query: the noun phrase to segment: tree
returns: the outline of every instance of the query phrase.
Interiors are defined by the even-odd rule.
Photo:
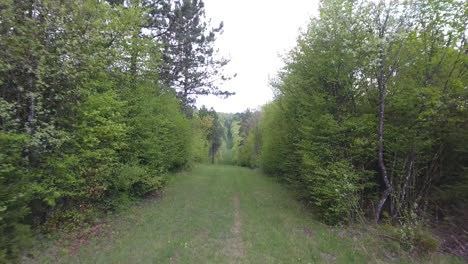
[[[206,119],[210,120],[210,127],[208,128],[207,139],[210,146],[209,151],[209,155],[211,158],[211,163],[214,164],[216,155],[222,143],[224,135],[224,129],[219,121],[219,117],[215,110],[212,107],[209,111],[205,106],[202,106],[199,111],[199,118]]]
[[[239,165],[253,168],[258,166],[261,145],[260,130],[260,124],[259,124],[261,112],[259,111],[252,111],[248,109],[241,113],[237,113],[235,117],[239,119],[239,129],[238,134],[239,138],[238,147],[237,160]]]
[[[370,58],[373,76],[377,81],[377,88],[379,96],[378,103],[379,107],[378,114],[378,164],[381,176],[385,186],[384,191],[375,209],[375,222],[379,221],[382,209],[387,199],[393,191],[393,187],[389,178],[384,156],[384,136],[385,110],[387,90],[388,83],[392,81],[394,73],[401,62],[401,51],[411,26],[408,18],[404,17],[405,6],[395,1],[391,1],[387,4],[384,0],[370,6],[369,27],[373,29],[372,36],[368,39],[372,43],[376,43],[374,48],[370,48],[373,57]]]
[[[131,199],[140,197],[151,191],[162,187],[169,172],[181,169],[192,159],[190,122],[180,110],[180,104],[173,90],[158,84],[157,73],[159,69],[160,47],[142,31],[149,16],[140,1],[93,1],[58,1],[44,0],[40,1],[3,1],[0,8],[0,122],[0,262],[15,261],[21,252],[21,247],[27,244],[28,228],[41,226],[41,230],[54,230],[61,227],[76,228],[88,221],[98,212],[113,210],[124,205]]]
[[[179,0],[174,2],[160,1],[147,1],[146,5],[150,7],[149,27],[155,36],[159,36],[162,47],[162,65],[159,72],[160,80],[165,84],[175,89],[177,96],[180,100],[184,111],[189,114],[190,108],[196,100],[197,96],[212,94],[217,96],[226,97],[235,94],[228,91],[223,91],[218,88],[219,83],[232,78],[223,74],[222,69],[230,60],[218,57],[214,44],[217,36],[223,32],[223,22],[217,27],[211,28],[205,17],[204,4],[202,0]]]
[[[275,100],[263,109],[260,121],[261,133],[261,167],[268,173],[279,175],[299,188],[307,199],[311,201],[325,221],[333,224],[352,220],[358,210],[363,208],[377,223],[383,216],[398,222],[412,224],[438,206],[437,193],[452,211],[463,212],[467,207],[461,205],[467,198],[456,199],[455,195],[466,189],[466,149],[462,143],[466,141],[467,90],[466,51],[466,1],[354,1],[328,0],[320,2],[320,17],[312,19],[307,29],[298,39],[297,46],[287,56],[286,63],[274,85],[277,90]],[[249,132],[244,124],[240,131],[246,146],[255,133]],[[252,157],[255,149],[244,148],[244,157]]]
[[[233,129],[233,119],[225,119],[224,124],[224,126],[226,130],[226,146],[228,150],[230,150],[232,149],[234,144]]]

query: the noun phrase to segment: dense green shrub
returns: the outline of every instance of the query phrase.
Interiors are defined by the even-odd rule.
[[[245,139],[237,154],[237,164],[246,167],[255,168],[259,166],[260,145],[260,134],[258,125],[250,132]]]
[[[238,140],[236,144],[235,160],[238,165],[246,167],[255,168],[259,166],[260,153],[261,149],[261,138],[260,115],[260,111],[252,111],[248,108],[244,113],[236,113],[235,120],[238,124],[238,128],[237,135]]]
[[[281,175],[287,177],[292,177],[292,169],[294,165],[295,149],[293,142],[294,130],[292,130],[293,126],[289,125],[292,120],[284,117],[286,113],[281,110],[280,99],[278,99],[278,102],[267,104],[263,109],[262,118],[260,123],[262,136],[262,144],[260,162],[262,169],[267,173],[273,175]]]
[[[419,1],[401,2],[343,1],[322,1],[319,16],[312,19],[307,29],[299,36],[296,47],[286,56],[286,63],[274,83],[276,98],[262,109],[261,119],[254,122],[260,124],[260,135],[241,122],[240,132],[245,140],[239,146],[240,164],[247,166],[256,163],[260,152],[260,165],[264,171],[294,184],[315,207],[326,222],[334,224],[348,221],[361,212],[373,217],[376,222],[384,215],[391,219],[405,222],[412,213],[422,217],[442,206],[444,214],[466,211],[466,191],[467,129],[467,74],[463,61],[467,60],[464,12],[466,5],[464,1],[436,2]],[[260,138],[260,151],[251,147],[252,138]]]
[[[26,160],[20,155],[25,146],[27,138],[25,135],[9,134],[0,131],[0,235],[0,262],[5,262],[12,261],[21,251],[21,249],[30,243],[30,237],[29,226],[25,223],[24,218],[30,211],[26,205],[29,198],[27,171],[25,170]]]
[[[322,165],[317,167],[309,166],[307,172],[304,172],[304,182],[311,199],[316,207],[320,217],[330,224],[337,224],[351,219],[351,214],[358,209],[358,198],[357,196],[359,175],[355,172],[350,170],[350,164],[343,162],[334,162],[326,166]]]
[[[119,173],[113,177],[112,189],[121,193],[125,193],[130,196],[137,197],[142,197],[146,194],[152,191],[159,189],[163,186],[164,180],[163,175],[155,175],[140,165],[124,164],[121,169]]]
[[[209,156],[206,154],[209,153],[209,147],[210,149],[209,143],[207,139],[208,135],[208,131],[210,126],[210,118],[200,118],[197,114],[191,121],[191,130],[192,134],[191,136],[192,140],[191,145],[191,151],[192,155],[191,160],[192,163],[207,163],[209,160]]]
[[[430,230],[420,225],[410,224],[406,224],[396,226],[388,224],[382,225],[378,230],[389,244],[396,243],[393,247],[388,248],[396,252],[403,250],[413,254],[423,256],[437,251],[439,247],[439,240],[432,234]]]
[[[14,260],[24,246],[28,245],[30,241],[30,236],[29,227],[25,221],[25,217],[29,212],[27,205],[30,198],[29,196],[27,172],[26,166],[27,162],[21,154],[28,139],[26,135],[10,134],[0,132],[0,262],[8,262]]]
[[[174,89],[163,86],[156,73],[161,72],[161,47],[158,38],[149,38],[139,33],[148,20],[148,10],[138,5],[123,5],[116,1],[59,1],[46,0],[37,2],[7,1],[0,6],[0,101],[0,262],[14,261],[28,242],[29,226],[50,230],[78,228],[104,211],[119,209],[130,201],[162,187],[170,173],[187,167],[192,162],[208,158],[208,151],[205,147],[206,131],[197,127],[196,120],[189,120],[181,110],[181,104]]]
[[[124,157],[126,161],[132,160],[143,166],[147,166],[154,174],[161,176],[167,172],[183,168],[190,160],[191,151],[190,147],[192,130],[190,122],[180,111],[179,103],[172,92],[163,90],[150,83],[142,83],[142,84],[127,92],[131,95],[129,105],[129,114],[127,122],[131,130],[128,136],[128,147],[125,152]]]

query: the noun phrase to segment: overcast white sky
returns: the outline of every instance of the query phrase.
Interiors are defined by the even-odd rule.
[[[218,38],[216,45],[224,57],[231,58],[231,62],[226,68],[226,72],[237,73],[237,77],[221,86],[220,89],[236,92],[236,95],[224,100],[211,96],[198,97],[197,106],[205,105],[214,108],[219,112],[241,112],[248,108],[256,108],[271,100],[273,95],[269,82],[269,77],[274,77],[276,73],[283,65],[280,56],[295,46],[296,40],[301,28],[305,28],[311,16],[318,15],[318,0],[204,0],[207,18],[212,18],[212,25],[217,25],[220,21],[224,21],[224,33]]]

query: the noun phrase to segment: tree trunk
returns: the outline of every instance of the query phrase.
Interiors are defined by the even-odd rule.
[[[411,177],[413,173],[413,169],[416,156],[416,155],[413,150],[411,152],[408,157],[409,161],[409,163],[406,176],[405,179],[402,189],[402,193],[401,193],[399,205],[396,213],[399,214],[400,214],[404,204],[405,204],[405,200],[407,195],[407,191],[410,183],[410,177]]]
[[[383,206],[387,200],[392,191],[392,186],[389,180],[386,166],[384,160],[384,126],[385,108],[385,104],[386,84],[384,70],[384,60],[383,49],[381,46],[379,51],[380,65],[380,73],[378,78],[379,100],[379,113],[378,136],[378,163],[381,174],[385,185],[385,189],[375,209],[375,220],[376,224],[379,221]]]

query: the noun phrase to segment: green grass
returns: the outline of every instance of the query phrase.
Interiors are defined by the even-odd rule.
[[[73,255],[64,247],[56,246],[36,256],[31,262],[44,263],[237,263],[374,263],[378,260],[371,254],[362,249],[362,245],[351,239],[344,238],[328,227],[314,220],[311,214],[300,203],[295,200],[292,193],[282,185],[256,171],[232,166],[214,166],[200,165],[191,172],[174,176],[161,199],[143,202],[131,208],[126,212],[112,218],[108,223],[111,234],[101,235],[84,244]]]

